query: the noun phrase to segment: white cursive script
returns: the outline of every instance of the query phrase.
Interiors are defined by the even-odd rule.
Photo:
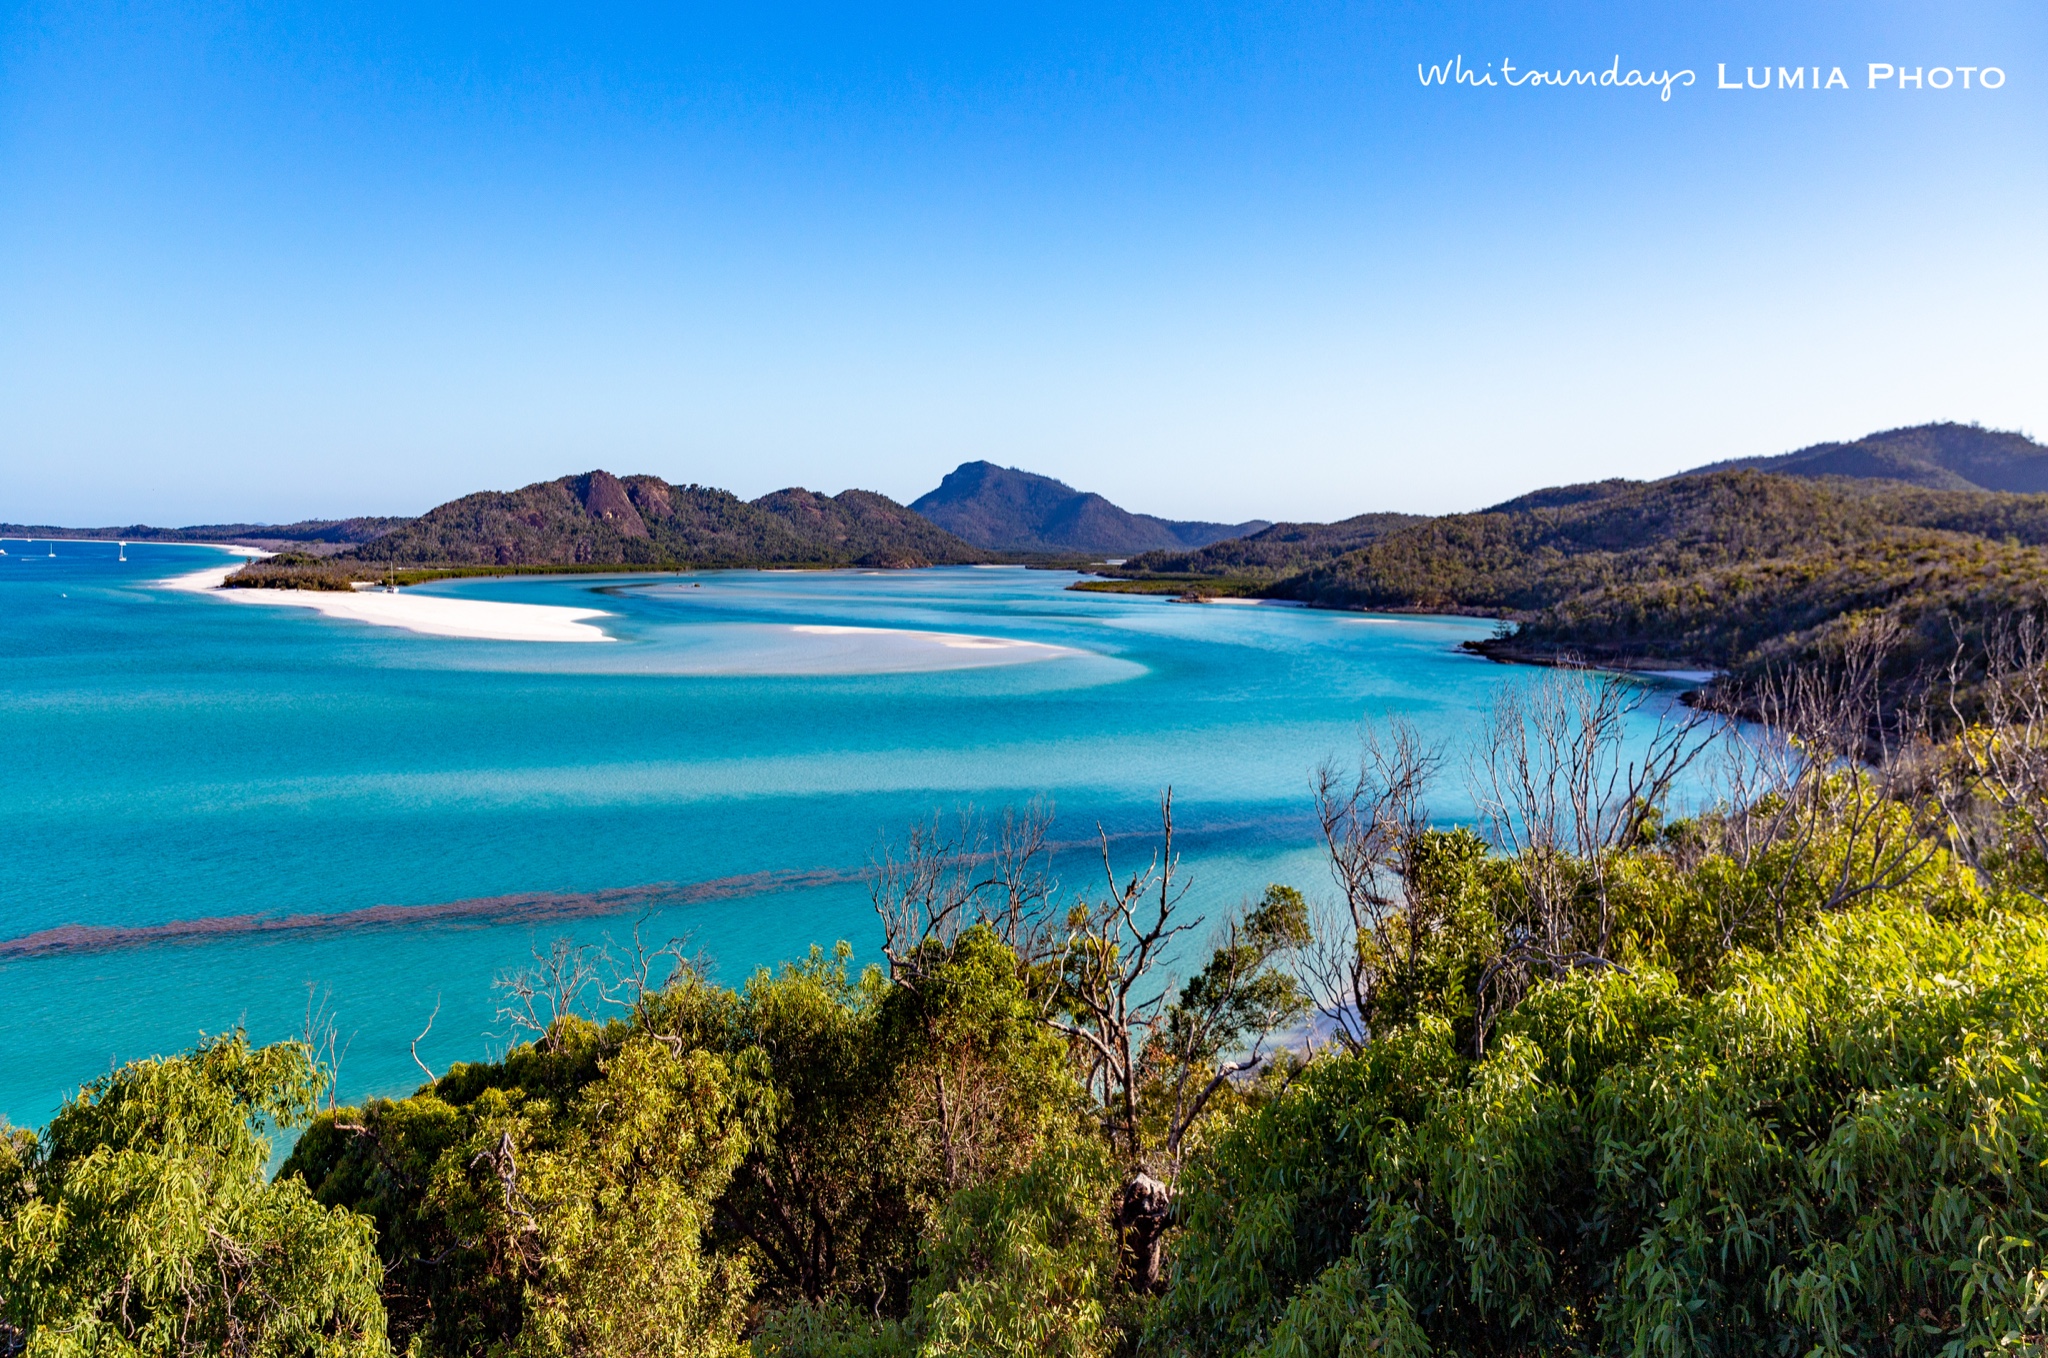
[[[1422,86],[1462,84],[1474,86],[1560,86],[1639,87],[1660,88],[1660,101],[1669,102],[1673,86],[1691,86],[1697,78],[1692,70],[1645,71],[1640,69],[1620,70],[1618,53],[1608,69],[1584,69],[1524,70],[1518,77],[1514,63],[1503,59],[1497,74],[1489,61],[1484,72],[1464,66],[1461,53],[1448,62],[1437,65],[1417,64],[1418,77]]]

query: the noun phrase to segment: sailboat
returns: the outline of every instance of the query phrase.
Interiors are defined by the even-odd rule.
[[[118,561],[125,562],[125,542],[118,543],[119,550]]]

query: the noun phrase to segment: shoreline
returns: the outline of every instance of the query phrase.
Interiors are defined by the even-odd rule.
[[[157,587],[179,592],[202,594],[223,601],[310,609],[323,617],[453,639],[584,644],[616,641],[590,620],[614,616],[602,610],[375,591],[331,591],[222,588],[225,579],[241,566],[233,563],[160,580]],[[271,554],[244,548],[228,548],[258,558]]]
[[[217,588],[207,592],[218,598],[245,604],[305,608],[327,618],[405,630],[419,634],[457,639],[557,643],[610,643],[615,640],[590,620],[614,616],[604,610],[374,591],[335,591]]]
[[[1705,688],[1721,678],[1725,671],[1705,666],[1689,666],[1666,659],[1643,657],[1585,655],[1574,656],[1573,663],[1581,667],[1658,678]],[[1494,663],[1556,668],[1566,664],[1567,652],[1515,646],[1512,638],[1495,638],[1482,641],[1469,641],[1461,644],[1461,650]]]
[[[980,634],[936,631],[925,629],[860,626],[836,624],[768,624],[786,627],[789,633],[799,636],[846,637],[911,646],[935,646],[942,650],[974,651],[1000,653],[1013,663],[1029,663],[1087,654],[1083,650],[1053,643]]]

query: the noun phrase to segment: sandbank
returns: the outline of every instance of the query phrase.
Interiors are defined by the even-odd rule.
[[[608,616],[603,610],[480,600],[451,596],[404,593],[270,589],[219,590],[215,596],[237,602],[309,608],[327,617],[397,628],[426,635],[477,640],[579,643],[613,641],[604,631],[587,620]]]
[[[889,638],[900,643],[960,650],[1013,651],[1018,659],[1033,659],[1073,653],[1070,648],[1009,638],[892,628],[815,624],[797,624],[788,628],[794,634],[824,636],[848,636],[869,635],[879,638]]]
[[[242,568],[241,562],[223,567],[214,567],[158,581],[158,587],[183,592],[207,592],[221,589],[228,575]]]
[[[608,616],[603,610],[480,600],[452,596],[374,591],[331,591],[275,589],[225,589],[220,586],[237,565],[213,568],[163,580],[160,587],[186,592],[205,592],[216,598],[240,603],[308,608],[327,617],[401,629],[425,635],[477,640],[588,643],[614,640],[588,620]]]

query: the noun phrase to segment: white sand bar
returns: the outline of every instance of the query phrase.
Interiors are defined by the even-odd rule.
[[[452,596],[403,593],[278,589],[219,590],[217,596],[241,602],[310,608],[328,617],[397,628],[428,635],[479,640],[550,642],[608,642],[614,639],[587,620],[608,616],[603,610],[478,600]]]
[[[1018,659],[1036,659],[1076,653],[1069,648],[1015,639],[968,634],[935,632],[905,629],[815,624],[802,624],[789,627],[791,633],[809,636],[834,636],[883,638],[952,650],[969,650],[1013,652]]]
[[[426,635],[479,640],[587,643],[614,640],[589,620],[608,616],[603,610],[478,600],[452,596],[374,591],[330,591],[283,589],[222,589],[220,584],[237,565],[197,572],[163,581],[163,588],[209,593],[212,597],[242,603],[308,608],[328,617],[401,629]]]
[[[215,567],[160,581],[158,587],[184,592],[203,592],[220,590],[227,576],[242,567],[241,562],[223,567]]]

